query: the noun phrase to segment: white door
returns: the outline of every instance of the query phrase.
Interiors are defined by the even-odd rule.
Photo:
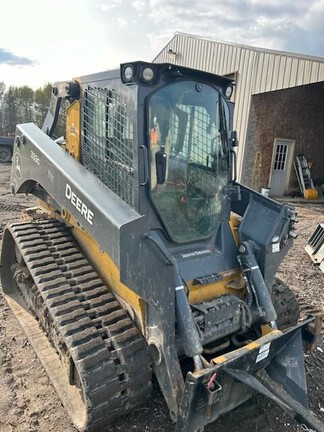
[[[275,196],[280,196],[284,194],[289,185],[289,178],[290,176],[293,157],[294,145],[294,141],[281,139],[275,139],[273,152],[272,163],[272,168],[270,182],[270,195]]]

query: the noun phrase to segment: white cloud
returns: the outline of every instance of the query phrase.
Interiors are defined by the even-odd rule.
[[[140,12],[145,12],[146,8],[146,2],[142,0],[136,0],[138,1],[134,1],[131,3],[132,7]]]
[[[122,62],[134,60],[152,60],[172,37],[175,32],[179,31],[222,40],[267,48],[324,56],[324,0],[249,0],[187,0],[183,3],[176,0],[129,0],[56,0],[55,2],[10,0],[1,11],[0,42],[0,50],[4,54],[11,54],[25,60],[32,59],[36,64],[19,69],[10,65],[9,61],[0,62],[0,79],[9,83],[36,85],[41,85],[45,82],[64,79],[69,79],[73,76],[111,68]],[[62,24],[59,30],[53,23],[59,20]]]
[[[104,1],[101,2],[96,4],[96,7],[100,9],[101,11],[105,12],[115,8],[122,3],[122,0],[110,0],[106,2]]]
[[[116,8],[117,5],[115,4],[100,4],[97,6],[101,11],[105,12],[110,10]]]
[[[188,33],[192,33],[217,39],[274,49],[291,51],[324,56],[324,0],[301,0],[297,2],[291,2],[291,0],[229,0],[225,2],[221,0],[189,0],[180,4],[173,0],[149,0],[146,5],[148,17],[154,21],[156,28],[160,28],[163,22],[163,30],[154,34],[155,39],[159,41],[161,33],[170,33],[176,30]]]
[[[118,17],[117,20],[116,20],[119,27],[123,28],[128,26],[128,22],[122,17]]]

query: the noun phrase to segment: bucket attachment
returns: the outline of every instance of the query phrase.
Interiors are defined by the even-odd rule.
[[[306,251],[312,260],[315,264],[319,264],[320,268],[324,274],[324,223],[320,223],[311,236],[305,248]]]
[[[310,344],[315,337],[308,327],[314,321],[313,317],[283,333],[279,330],[275,330],[243,347],[224,355],[214,358],[210,369],[206,369],[187,374],[183,399],[180,408],[178,421],[175,428],[175,432],[196,432],[219,417],[247,400],[255,393],[260,393],[273,401],[298,422],[318,432],[324,432],[324,424],[308,409],[306,379],[303,350],[303,340]]]

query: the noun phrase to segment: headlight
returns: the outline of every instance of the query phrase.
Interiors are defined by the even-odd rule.
[[[153,69],[149,67],[145,67],[143,70],[142,75],[143,80],[147,82],[148,82],[152,81],[154,77],[154,73]]]
[[[124,77],[126,81],[130,81],[132,80],[134,75],[134,71],[132,66],[126,66],[124,70]]]
[[[228,86],[225,91],[225,97],[228,99],[230,99],[231,96],[233,91],[233,87],[232,86]]]
[[[153,85],[156,80],[158,76],[157,69],[156,65],[144,62],[138,61],[134,62],[125,63],[120,65],[120,77],[123,84],[130,85],[138,85],[142,83],[149,85]]]

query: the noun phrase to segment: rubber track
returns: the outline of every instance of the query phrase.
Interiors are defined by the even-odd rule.
[[[7,226],[15,240],[37,288],[34,294],[40,304],[39,310],[34,312],[39,318],[53,345],[60,349],[60,355],[71,356],[79,375],[84,394],[83,400],[87,414],[87,420],[80,430],[97,430],[112,419],[124,414],[144,401],[151,392],[151,375],[150,360],[147,345],[139,331],[82,253],[67,228],[55,220],[42,220],[34,222],[13,223]],[[45,324],[44,313],[47,317]]]

